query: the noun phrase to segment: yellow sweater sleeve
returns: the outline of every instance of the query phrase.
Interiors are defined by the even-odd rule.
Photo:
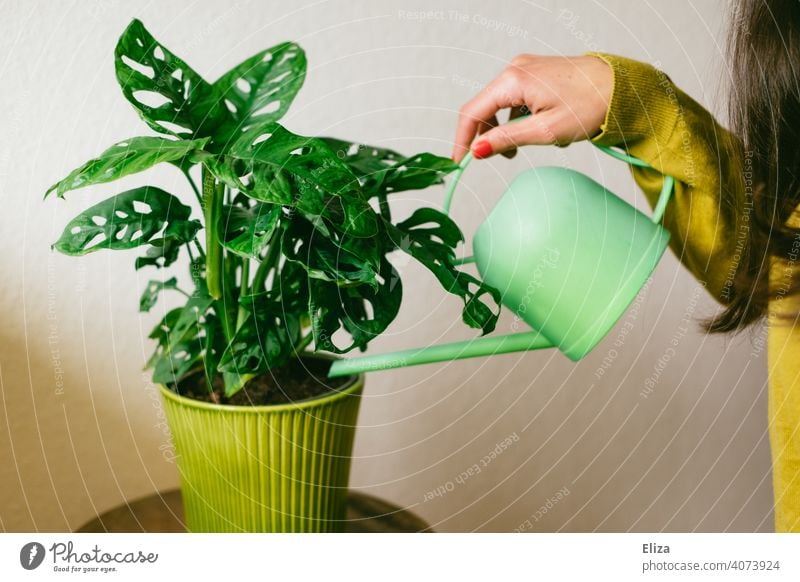
[[[679,259],[706,288],[717,301],[724,304],[732,299],[732,278],[748,232],[742,229],[738,218],[746,215],[748,200],[742,184],[741,158],[736,140],[699,104],[673,84],[667,75],[650,65],[623,57],[601,53],[588,53],[610,64],[614,78],[612,97],[602,131],[591,140],[598,144],[621,147],[659,171],[633,167],[634,178],[653,207],[658,199],[662,182],[661,172],[672,176],[676,179],[675,190],[664,215],[663,224],[671,233],[670,247]]]
[[[600,133],[592,138],[595,143],[622,148],[676,179],[676,189],[664,215],[664,225],[672,234],[670,246],[682,262],[719,302],[726,303],[731,299],[731,281],[746,240],[752,206],[752,185],[748,159],[735,138],[715,121],[711,114],[673,84],[664,73],[649,65],[622,57],[600,53],[589,53],[609,63],[614,75],[614,86],[608,112]],[[800,297],[784,297],[769,304],[768,370],[769,378],[768,420],[772,462],[775,522],[775,530],[781,532],[800,532],[800,357],[800,325],[779,324],[773,315],[783,311],[793,314],[800,310]],[[661,176],[654,170],[633,168],[634,177],[653,207],[660,193]],[[800,276],[800,270],[775,259],[770,266],[770,276],[777,289],[786,277]],[[800,226],[799,215],[793,225]]]

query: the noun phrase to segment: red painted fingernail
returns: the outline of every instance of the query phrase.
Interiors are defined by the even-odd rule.
[[[487,141],[480,141],[472,147],[472,152],[475,159],[481,159],[490,156],[492,153],[492,148],[491,144]]]

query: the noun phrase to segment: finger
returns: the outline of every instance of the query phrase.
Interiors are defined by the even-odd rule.
[[[507,76],[501,75],[471,100],[463,106],[460,112],[453,154],[453,158],[457,163],[464,157],[477,133],[480,126],[490,121],[500,109],[520,105],[523,101],[521,97],[521,91],[515,83],[509,81]]]
[[[536,114],[525,120],[506,124],[496,127],[482,135],[472,147],[473,155],[479,159],[485,158],[495,154],[507,152],[523,145],[547,145],[559,143],[557,125],[555,115],[548,111]]]
[[[508,159],[512,159],[516,156],[517,152],[517,148],[515,147],[503,152],[501,152],[501,155]]]
[[[499,125],[499,120],[495,114],[491,119],[486,122],[481,123],[478,127],[477,135],[480,135],[485,133],[490,130]]]
[[[478,136],[479,136],[487,132],[491,129],[498,126],[499,122],[496,115],[491,118],[491,120],[485,123],[481,124],[478,130]],[[504,152],[502,154],[505,158],[512,159],[516,154],[516,147],[515,149]]]
[[[509,121],[511,121],[530,114],[530,109],[525,105],[521,105],[523,106],[511,108],[509,115]],[[517,149],[518,148],[514,147],[501,153],[505,157],[508,159],[511,159],[515,157],[517,153]]]
[[[496,115],[489,122],[482,124],[478,131],[478,136],[479,136],[487,132],[491,129],[498,126],[499,122]],[[509,159],[513,158],[516,154],[516,150],[512,151],[502,152],[503,156]]]
[[[531,114],[531,112],[527,105],[523,105],[519,107],[515,107],[511,108],[509,115],[509,121]]]

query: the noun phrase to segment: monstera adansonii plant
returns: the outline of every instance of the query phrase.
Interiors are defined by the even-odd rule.
[[[167,162],[186,174],[187,185],[184,199],[155,186],[143,186],[116,194],[90,207],[69,222],[54,247],[67,255],[84,255],[101,249],[122,250],[143,247],[134,268],[167,269],[184,251],[189,257],[191,289],[180,288],[176,277],[151,280],[141,296],[140,310],[149,311],[163,291],[185,295],[183,306],[168,311],[149,336],[157,343],[148,365],[157,384],[176,385],[187,376],[204,370],[209,390],[222,379],[225,396],[231,396],[250,381],[310,349],[341,354],[357,348],[362,350],[395,319],[401,302],[403,283],[386,255],[400,248],[428,268],[445,290],[463,299],[463,322],[486,333],[493,331],[499,312],[498,292],[455,266],[455,247],[464,239],[459,228],[448,216],[432,208],[420,208],[405,220],[393,222],[388,200],[393,193],[437,185],[457,166],[450,160],[426,152],[408,157],[391,150],[329,138],[298,136],[279,123],[305,80],[306,56],[298,45],[288,41],[253,55],[211,84],[157,41],[137,19],[123,33],[115,49],[116,75],[124,95],[155,135],[133,137],[114,145],[48,189],[59,197],[74,189],[107,183]]]

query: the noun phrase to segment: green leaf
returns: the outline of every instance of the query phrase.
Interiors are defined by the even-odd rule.
[[[220,126],[233,123],[231,117],[209,83],[154,38],[139,20],[134,19],[121,36],[115,50],[115,63],[117,79],[127,100],[134,106],[143,120],[155,131],[183,138],[189,137],[194,138],[213,136]]]
[[[408,234],[411,239],[420,244],[425,244],[443,256],[452,261],[455,257],[454,248],[464,239],[460,229],[450,217],[443,213],[431,208],[422,208],[415,211],[412,216],[396,225],[397,229]]]
[[[463,239],[460,229],[447,215],[430,208],[424,208],[418,210],[408,219],[394,226],[387,226],[397,247],[415,258],[433,273],[445,290],[461,297],[464,302],[462,314],[463,321],[471,327],[481,329],[483,334],[489,333],[494,330],[500,311],[500,295],[499,291],[465,272],[459,271],[453,264],[455,257],[453,248]],[[488,297],[494,305],[494,308],[483,301]]]
[[[192,295],[181,309],[180,314],[174,322],[166,339],[166,346],[173,347],[186,342],[188,337],[192,337],[198,333],[202,323],[205,319],[208,311],[214,303],[213,299],[206,295]]]
[[[214,314],[208,314],[204,323],[205,334],[204,343],[204,355],[203,359],[206,381],[210,393],[213,392],[214,381],[218,374],[218,366],[219,360],[225,348],[225,343],[221,320]]]
[[[171,309],[153,329],[148,337],[157,341],[159,346],[167,346],[171,343],[176,343],[184,342],[200,333],[199,323],[213,314],[208,311],[213,303],[204,291],[198,289],[187,301],[183,306]]]
[[[210,169],[227,185],[257,200],[294,207],[307,214],[323,216],[343,231],[358,237],[370,237],[377,233],[377,221],[375,213],[364,196],[357,179],[323,140],[293,134],[277,123],[269,123],[247,131],[225,151],[221,158],[208,164]]]
[[[149,281],[140,299],[140,312],[149,312],[156,303],[159,295],[162,291],[168,289],[177,290],[177,279],[174,277],[166,281],[159,281],[153,280]]]
[[[260,293],[240,298],[240,306],[247,311],[248,315],[228,345],[219,362],[219,370],[229,373],[244,374],[259,374],[282,364],[294,353],[293,346],[298,342],[300,335],[300,325],[297,311],[287,308],[282,302],[272,299],[270,293]]]
[[[374,176],[392,167],[406,157],[394,150],[328,137],[322,138],[336,154],[339,159],[343,161],[360,180],[374,179]]]
[[[182,306],[169,311],[162,319],[151,331],[148,337],[157,341],[159,345],[167,345],[170,332],[175,325],[183,310]]]
[[[374,267],[370,260],[355,255],[333,241],[328,235],[300,216],[294,215],[283,233],[281,251],[288,260],[296,262],[304,268],[310,278],[332,282],[339,286],[349,286],[367,284],[377,288],[378,284],[377,275],[378,258]]]
[[[169,346],[156,358],[153,364],[153,381],[160,384],[175,384],[185,377],[188,373],[201,364],[203,351],[203,338],[195,337],[185,342]]]
[[[157,346],[146,365],[146,369],[153,369],[153,381],[162,384],[172,384],[178,381],[200,362],[203,354],[203,338],[199,335],[200,327],[196,319],[193,324],[186,325],[186,306],[170,310],[148,336],[157,341]],[[181,332],[175,332],[179,322],[181,322]]]
[[[67,177],[50,187],[45,194],[46,198],[54,189],[58,197],[63,197],[64,193],[83,187],[112,181],[147,169],[159,163],[166,162],[179,163],[194,152],[203,148],[208,140],[175,140],[158,137],[135,137],[113,145],[98,157],[87,162],[70,173]]]
[[[371,340],[384,331],[395,318],[400,308],[402,297],[402,285],[399,275],[392,265],[384,258],[381,263],[380,280],[379,285],[375,288],[369,286],[351,287],[340,287],[321,280],[309,278],[309,311],[316,350],[322,350],[338,353],[345,353],[355,348],[364,349]],[[351,337],[351,342],[344,347],[334,344],[333,336],[340,330],[346,331]]]
[[[429,188],[429,186],[442,183],[445,176],[457,169],[458,165],[449,158],[445,158],[428,153],[422,153],[399,161],[390,168],[383,171],[383,176],[381,180],[381,189],[387,193]]]
[[[333,138],[322,138],[335,152],[338,158],[344,162],[358,178],[367,196],[376,196],[388,193],[426,188],[432,185],[442,183],[445,176],[459,167],[450,159],[424,152],[408,158],[393,150],[367,145],[354,143]]]
[[[151,240],[144,256],[137,257],[135,263],[136,270],[149,266],[153,266],[159,268],[164,268],[173,264],[178,258],[180,249],[186,241],[172,237]],[[195,221],[190,222],[198,231],[201,225]]]
[[[213,84],[214,93],[224,102],[235,122],[237,131],[247,130],[254,125],[280,120],[287,111],[304,82],[307,64],[304,52],[297,44],[286,42],[258,53],[244,61],[226,73]]]
[[[282,213],[281,206],[277,205],[256,203],[252,208],[244,208],[240,206],[229,206],[224,209],[220,224],[222,231],[220,238],[222,245],[230,251],[245,258],[258,258],[264,248],[268,245],[276,230]]]
[[[227,346],[223,345],[220,353],[226,352],[224,364],[220,361],[218,368],[223,374],[227,396],[234,394],[251,378],[285,362],[287,358],[293,356],[300,337],[300,328],[307,319],[306,313],[308,302],[307,279],[302,268],[292,261],[286,261],[281,265],[269,292],[261,291],[241,298],[241,304],[248,317],[237,332],[233,342]]]
[[[427,153],[407,157],[389,149],[294,134],[278,124],[303,84],[307,63],[301,48],[285,42],[248,58],[211,84],[151,36],[139,20],[132,20],[115,48],[115,70],[124,95],[151,129],[170,137],[138,137],[116,144],[47,190],[62,197],[67,191],[124,177],[163,162],[175,164],[188,175],[191,166],[200,163],[204,168],[203,197],[209,204],[206,255],[196,239],[202,224],[190,218],[191,210],[172,195],[152,186],[130,190],[92,206],[69,223],[54,247],[67,254],[80,255],[100,249],[146,248],[135,267],[168,267],[178,259],[181,247],[197,242],[199,252],[189,269],[196,290],[183,307],[169,311],[150,335],[158,344],[147,365],[154,370],[154,381],[171,384],[203,369],[211,385],[221,374],[228,397],[241,389],[249,379],[283,363],[311,339],[302,332],[310,326],[316,349],[340,353],[364,348],[396,318],[402,298],[402,282],[386,255],[399,248],[417,259],[433,273],[445,289],[463,298],[463,321],[488,333],[495,327],[499,309],[497,291],[454,267],[454,250],[464,239],[455,223],[434,209],[423,209],[394,226],[387,198],[391,193],[436,185],[457,166],[452,161]],[[150,282],[139,300],[142,311],[152,310],[162,290],[178,289],[175,278],[160,277]],[[224,301],[210,298],[207,279],[224,279]],[[243,297],[240,281],[246,271],[254,285]],[[243,265],[253,259],[264,261],[253,274]]]
[[[192,240],[200,224],[189,219],[191,209],[183,204],[175,197],[156,187],[144,186],[118,194],[87,209],[68,224],[54,247],[63,254],[79,256],[102,249],[123,250],[145,245],[157,238],[178,240],[184,242]]]

